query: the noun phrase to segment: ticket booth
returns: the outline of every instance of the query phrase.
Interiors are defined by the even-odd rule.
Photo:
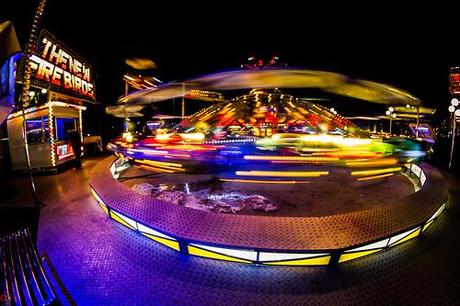
[[[75,156],[69,141],[70,132],[77,131],[83,140],[82,113],[87,107],[57,101],[53,101],[39,107],[33,107],[25,110],[26,125],[26,135],[29,149],[32,168],[45,168],[56,167],[66,162],[75,158]],[[8,117],[7,125],[9,137],[9,143],[12,166],[15,170],[25,169],[27,166],[24,151],[24,143],[22,134],[23,128],[23,119],[22,112],[19,111],[12,114]]]

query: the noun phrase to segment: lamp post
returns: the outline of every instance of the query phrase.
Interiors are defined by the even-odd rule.
[[[459,100],[457,98],[453,98],[451,101],[451,105],[447,108],[451,114],[452,120],[452,132],[451,130],[452,136],[451,147],[449,163],[449,169],[451,168],[455,143],[456,129],[456,123],[457,117],[460,118],[460,108],[458,108],[459,104]]]
[[[138,71],[150,71],[157,68],[157,64],[152,60],[148,58],[138,57],[125,58],[125,64],[133,69],[133,70],[138,72],[137,74],[138,76],[131,75],[128,73],[123,74],[124,88],[124,92],[125,96],[128,96],[130,88],[130,86],[138,90],[143,89],[150,87],[156,87],[152,80],[159,83],[163,82],[153,76],[149,81],[145,76],[140,75]],[[127,116],[125,111],[124,117],[125,133],[129,133],[129,124],[130,120]]]
[[[183,121],[185,117],[185,83],[182,83],[182,94],[181,113],[181,117]]]
[[[398,116],[394,113],[394,111],[395,109],[393,107],[389,107],[387,111],[386,110],[386,115],[390,117],[390,120],[389,133],[392,134],[392,120]]]

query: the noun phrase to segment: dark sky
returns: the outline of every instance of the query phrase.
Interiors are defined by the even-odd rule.
[[[92,64],[97,76],[97,89],[99,102],[106,104],[112,104],[122,92],[121,76],[126,68],[123,63],[124,58],[134,56],[148,56],[158,64],[157,77],[167,81],[237,67],[252,55],[268,57],[275,53],[290,65],[338,72],[357,77],[394,85],[409,91],[423,100],[425,104],[434,107],[446,108],[448,104],[448,66],[460,64],[460,20],[458,7],[448,7],[442,10],[431,5],[424,8],[412,6],[405,9],[399,4],[368,2],[367,6],[336,5],[328,1],[324,7],[312,7],[299,2],[271,4],[267,1],[260,4],[239,3],[232,1],[218,1],[200,4],[183,4],[179,1],[69,1],[49,0],[43,19],[42,25]],[[21,41],[25,42],[28,35],[33,11],[38,1],[14,1],[14,7],[0,10],[0,19],[11,19],[14,23]]]

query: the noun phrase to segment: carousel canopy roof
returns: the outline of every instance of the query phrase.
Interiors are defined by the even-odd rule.
[[[415,106],[420,105],[420,100],[407,92],[390,85],[352,78],[341,74],[331,72],[293,68],[269,67],[263,69],[243,70],[245,69],[227,71],[206,75],[182,81],[174,81],[156,87],[134,92],[119,99],[116,105],[107,108],[107,112],[112,114],[123,113],[125,108],[132,105],[145,105],[178,97],[189,96],[196,90],[222,91],[227,90],[263,88],[267,89],[282,88],[314,88],[330,93],[375,103],[391,105],[407,105]]]
[[[278,90],[256,89],[245,95],[238,96],[230,101],[215,104],[198,112],[180,123],[180,132],[227,133],[233,130],[242,131],[245,129],[251,130],[254,128],[266,128],[270,129],[274,132],[329,133],[335,133],[344,134],[348,132],[358,132],[358,128],[354,126],[352,122],[339,115],[334,110],[330,110],[320,105],[297,98],[291,95],[285,94]]]

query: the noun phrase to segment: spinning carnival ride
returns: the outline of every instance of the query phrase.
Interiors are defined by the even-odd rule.
[[[315,103],[316,99],[303,99],[287,94],[287,89],[312,88],[335,94],[394,107],[402,105],[418,108],[421,102],[406,92],[388,85],[353,79],[336,73],[255,65],[249,70],[227,71],[178,82],[172,82],[133,93],[121,98],[116,105],[107,108],[107,113],[120,117],[137,117],[146,105],[179,97],[205,98],[216,103],[183,120],[174,128],[166,129],[162,126],[141,137],[128,132],[107,145],[119,158],[108,158],[97,165],[90,180],[91,190],[99,205],[110,218],[141,234],[182,254],[259,265],[334,265],[382,251],[423,234],[446,207],[447,195],[442,175],[430,166],[416,161],[424,155],[416,141],[402,137],[372,138],[369,132],[361,129],[335,111]],[[338,189],[324,190],[318,197],[318,209],[324,208],[324,214],[317,216],[312,213],[311,198],[315,187],[329,187],[333,179],[345,189],[356,186],[359,193],[366,181],[378,181],[401,171],[414,179],[416,192],[402,198],[386,192],[382,195],[384,206],[369,207],[359,205],[346,212],[338,211],[337,206],[353,206]],[[265,210],[266,215],[235,215],[234,207],[242,209],[249,205],[251,210]],[[152,188],[141,190],[123,182],[140,179]],[[188,174],[184,175],[164,175],[130,169],[132,164],[155,172]],[[238,90],[233,99],[226,99],[216,92]],[[402,182],[396,177],[374,185],[382,186]],[[287,206],[296,208],[295,215],[283,214]],[[337,204],[326,194],[337,194]],[[272,200],[276,210],[261,200]],[[281,198],[288,193],[293,196],[289,199]],[[235,193],[242,196],[234,200]],[[220,211],[227,206],[230,210]]]
[[[313,87],[341,95],[351,96],[364,100],[388,104],[419,104],[419,100],[402,91],[386,85],[357,80],[352,81],[341,75],[327,72],[269,67],[252,70],[237,70],[197,78],[180,83],[172,82],[162,86],[134,93],[122,98],[116,106],[107,108],[107,112],[115,115],[128,114],[130,110],[137,112],[147,104],[180,96],[208,97],[214,93],[202,90],[219,90],[253,88],[248,94],[219,102],[185,119],[172,130],[160,129],[145,137],[136,139],[130,132],[108,144],[108,148],[117,154],[151,170],[170,173],[195,171],[198,165],[201,172],[204,166],[214,171],[229,167],[236,170],[235,175],[247,177],[268,177],[277,180],[281,177],[308,177],[326,174],[327,171],[318,171],[317,166],[345,166],[355,168],[373,168],[365,171],[352,171],[360,180],[389,176],[400,170],[400,164],[410,162],[424,155],[417,142],[407,139],[371,139],[368,132],[360,129],[333,109],[328,109],[307,99],[301,99],[285,93],[277,88]],[[260,166],[260,170],[249,170],[256,163]],[[198,95],[201,90],[204,94]]]

